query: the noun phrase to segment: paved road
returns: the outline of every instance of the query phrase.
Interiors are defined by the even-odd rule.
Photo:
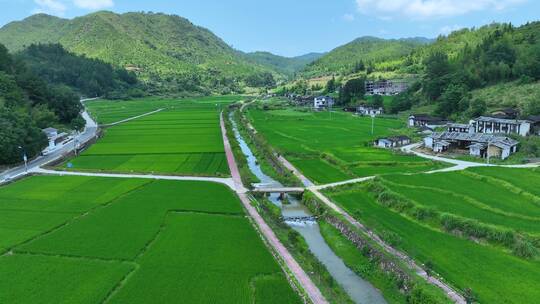
[[[30,171],[50,163],[73,151],[75,148],[75,139],[73,141],[50,154],[46,156],[40,156],[28,162],[28,170]],[[81,145],[88,142],[96,136],[98,128],[96,123],[90,116],[87,111],[83,111],[82,116],[86,122],[85,128],[83,132],[79,134],[76,138]],[[0,173],[0,184],[6,181],[6,179],[13,179],[27,174],[24,165],[16,167]]]
[[[328,303],[318,288],[309,277],[286,248],[279,240],[272,230],[252,205],[246,193],[247,189],[243,186],[237,165],[227,135],[223,117],[223,113],[220,114],[220,122],[227,160],[228,162],[232,177],[237,188],[237,192],[240,199],[250,216],[258,227],[260,231],[270,245],[281,258],[287,266],[289,270],[293,273],[296,279],[301,285],[313,303],[318,304],[324,304]]]
[[[446,168],[430,171],[425,173],[433,173],[444,172],[459,171],[474,167],[495,167],[518,168],[534,168],[540,166],[540,164],[536,163],[517,165],[501,165],[482,163],[473,162],[454,159],[431,155],[416,151],[415,149],[419,148],[421,145],[419,142],[414,144],[408,145],[401,148],[402,151],[406,153],[411,153],[423,158],[438,161],[454,164],[454,166]]]
[[[39,168],[33,168],[33,169],[28,172],[32,173],[49,175],[70,176],[83,176],[96,177],[119,178],[131,178],[146,179],[163,180],[186,181],[192,181],[211,182],[223,184],[230,188],[231,190],[236,191],[236,186],[232,178],[203,177],[193,176],[170,176],[166,175],[144,174],[117,174],[103,173],[81,172],[68,171],[50,170]]]

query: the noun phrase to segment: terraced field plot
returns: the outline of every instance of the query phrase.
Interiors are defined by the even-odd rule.
[[[372,125],[371,118],[355,117],[347,113],[335,113],[331,115],[327,112],[313,113],[299,112],[291,110],[266,111],[253,109],[248,112],[248,116],[257,130],[290,161],[309,178],[318,183],[328,183],[360,177],[379,174],[420,172],[445,166],[413,156],[398,154],[388,150],[373,148],[372,141],[376,138],[393,134],[403,127],[402,122],[392,119],[377,118],[373,136],[371,132]]]
[[[69,162],[73,170],[107,171],[122,172],[161,173],[183,175],[227,176],[229,173],[224,151],[219,121],[219,113],[214,103],[185,102],[161,112],[111,127],[106,129],[104,137],[86,151],[79,157]]]
[[[540,279],[540,263],[538,256],[531,258],[520,258],[509,248],[480,239],[468,238],[460,233],[454,233],[435,225],[429,215],[418,213],[406,213],[381,202],[381,196],[360,185],[326,193],[349,213],[403,250],[422,263],[431,262],[435,271],[460,289],[471,288],[477,296],[480,303],[534,303],[540,298],[540,292],[537,283]],[[427,207],[432,211],[459,217],[495,228],[528,235],[530,239],[538,241],[540,234],[540,200],[537,195],[540,188],[540,172],[536,170],[492,168],[479,168],[461,172],[430,174],[421,174],[409,176],[397,175],[382,176],[379,180],[387,189],[413,202],[418,206]]]
[[[156,303],[300,303],[300,299],[291,288],[280,268],[251,225],[234,193],[222,185],[210,183],[76,177],[51,177],[37,176],[0,188],[0,202],[2,210],[21,211],[18,215],[0,214],[0,227],[3,236],[13,236],[7,240],[3,238],[0,253],[11,252],[0,256],[0,271],[10,279],[0,281],[0,303]],[[23,212],[33,212],[41,214],[29,220]],[[49,219],[51,214],[62,218]],[[31,234],[19,233],[30,230]]]

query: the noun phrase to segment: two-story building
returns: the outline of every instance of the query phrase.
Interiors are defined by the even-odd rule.
[[[523,136],[528,136],[531,132],[531,122],[527,120],[511,119],[507,119],[492,117],[482,116],[470,121],[471,131],[473,133],[498,134],[517,134]]]
[[[315,110],[322,110],[333,106],[335,102],[333,98],[329,96],[318,96],[320,97],[315,97],[313,101],[313,106]]]

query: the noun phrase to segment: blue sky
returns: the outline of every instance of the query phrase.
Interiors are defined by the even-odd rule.
[[[511,22],[517,25],[530,21],[540,20],[540,1],[534,0],[273,0],[269,1],[239,0],[179,0],[173,1],[155,0],[0,0],[0,26],[15,20],[20,20],[39,11],[67,18],[71,18],[102,9],[110,10],[118,13],[132,11],[149,11],[176,14],[190,19],[193,23],[208,28],[234,47],[243,51],[263,50],[286,56],[293,56],[313,52],[327,51],[361,36],[369,35],[385,38],[396,38],[422,36],[432,38],[459,28],[478,26],[492,22]]]

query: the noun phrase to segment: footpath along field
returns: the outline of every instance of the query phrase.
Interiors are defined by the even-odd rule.
[[[540,260],[539,256],[540,240],[540,171],[535,169],[475,168],[460,172],[431,174],[399,175],[386,175],[369,182],[324,191],[330,198],[358,220],[375,231],[391,244],[422,263],[426,263],[437,273],[461,290],[471,288],[479,303],[536,303],[540,297],[538,283],[540,279]]]
[[[127,173],[131,172],[173,174],[178,175],[229,176],[219,124],[219,108],[216,104],[229,102],[230,98],[216,98],[212,99],[171,101],[156,100],[154,106],[153,101],[148,101],[148,105],[144,105],[144,111],[151,110],[150,103],[155,108],[159,108],[165,105],[169,108],[163,111],[105,129],[105,135],[79,157],[64,164],[65,168],[69,167],[73,170],[79,170],[117,172]],[[116,119],[125,119],[126,114],[119,115],[123,108],[131,106],[136,102],[110,102],[98,101],[89,104],[93,113],[101,117],[106,115],[102,113],[114,113]],[[128,111],[129,115],[138,114]]]
[[[0,303],[171,303],[180,301],[186,303],[301,303],[300,299],[289,285],[282,271],[251,225],[234,193],[223,185],[211,183],[77,177],[35,176],[0,188],[0,272],[5,279],[0,281]]]
[[[378,174],[420,172],[444,167],[444,165],[413,156],[400,154],[388,150],[373,148],[373,140],[383,136],[396,135],[404,126],[401,121],[393,119],[376,118],[374,134],[371,134],[372,123],[371,118],[356,117],[348,113],[336,112],[331,114],[327,112],[302,112],[291,109],[265,111],[261,109],[250,108],[247,114],[256,129],[264,136],[266,140],[309,178],[319,184],[330,183],[359,177],[370,176]]]

